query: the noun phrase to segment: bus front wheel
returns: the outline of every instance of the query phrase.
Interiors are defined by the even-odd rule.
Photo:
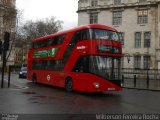
[[[73,82],[72,78],[67,78],[65,82],[65,87],[66,91],[71,92],[73,89]]]

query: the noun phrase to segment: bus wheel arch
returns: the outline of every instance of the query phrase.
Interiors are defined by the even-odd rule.
[[[66,76],[65,83],[65,88],[67,92],[69,92],[73,91],[73,80],[69,75],[67,78]]]
[[[32,77],[32,81],[33,83],[37,83],[37,77],[36,73],[33,73]]]

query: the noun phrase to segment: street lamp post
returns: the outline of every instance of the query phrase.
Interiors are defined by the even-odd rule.
[[[128,53],[125,54],[125,55],[127,58],[128,64],[130,61],[131,55]]]
[[[3,88],[4,80],[4,75],[6,64],[6,53],[9,48],[9,47],[10,33],[6,32],[4,34],[4,40],[2,50],[3,58],[2,71],[2,77],[1,84],[1,88]]]
[[[149,60],[150,56],[149,58],[149,51],[150,43],[151,42],[147,41],[147,89],[149,89],[149,68],[150,70]]]
[[[0,16],[1,17],[6,18],[10,18],[9,24],[10,22],[9,26],[8,24],[4,24],[2,29],[5,31],[3,31],[4,33],[4,41],[2,47],[2,75],[1,84],[1,88],[5,87],[4,86],[3,83],[4,85],[4,75],[6,64],[11,52],[12,46],[12,44],[10,50],[9,50],[9,46],[10,39],[10,35],[12,32],[12,25],[13,21],[12,23],[13,18],[17,18],[12,16],[7,16],[3,15],[5,16]],[[7,51],[8,55],[7,57]],[[8,51],[8,49],[9,51],[9,52]]]

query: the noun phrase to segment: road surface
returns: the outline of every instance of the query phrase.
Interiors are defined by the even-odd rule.
[[[160,112],[160,93],[157,91],[138,90],[132,89],[123,89],[123,91],[119,92],[114,92],[94,94],[87,93],[73,92],[67,92],[63,89],[49,86],[33,84],[33,83],[28,81],[25,79],[19,79],[17,74],[12,74],[11,79],[12,88],[7,88],[1,89],[0,87],[0,113],[15,114],[37,114],[41,115],[48,114],[52,115],[67,114],[84,114],[82,115],[91,114],[137,114],[141,113],[146,114],[159,114]]]

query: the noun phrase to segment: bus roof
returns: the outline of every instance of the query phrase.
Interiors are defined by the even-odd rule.
[[[87,29],[92,28],[98,28],[96,29],[100,28],[98,29],[104,29],[114,31],[118,32],[117,31],[117,30],[111,27],[105,25],[99,24],[87,24],[89,25],[84,25],[73,28],[69,30],[57,32],[57,33],[52,34],[38,38],[32,41],[33,42],[35,42],[47,39],[60,35],[62,35],[70,32],[74,32],[85,29],[89,28]]]

